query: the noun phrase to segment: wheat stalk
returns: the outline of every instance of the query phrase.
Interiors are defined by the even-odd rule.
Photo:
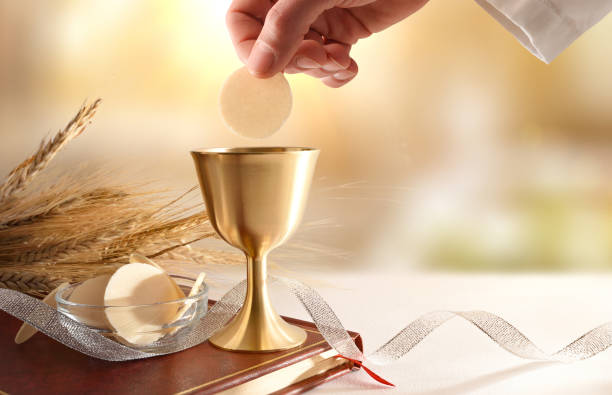
[[[0,223],[0,229],[16,226],[31,224],[48,218],[57,215],[69,215],[70,211],[80,206],[93,202],[98,202],[101,200],[120,199],[127,196],[126,192],[116,191],[110,188],[98,188],[91,191],[86,192],[76,196],[72,195],[60,200],[56,203],[46,206],[38,207],[37,211],[33,213],[27,213],[16,218],[8,219]]]
[[[15,289],[40,297],[64,281],[81,281],[100,274],[113,272],[120,265],[127,262],[130,253],[138,252],[148,256],[182,256],[183,261],[201,259],[208,263],[236,262],[235,255],[216,254],[212,251],[202,252],[189,246],[192,242],[216,235],[205,212],[201,211],[202,203],[192,207],[186,206],[185,199],[197,189],[193,188],[172,200],[159,192],[143,190],[133,185],[110,185],[114,177],[105,177],[93,171],[63,175],[58,181],[47,177],[36,177],[67,143],[83,132],[95,113],[100,103],[99,99],[90,104],[84,104],[68,125],[49,140],[43,140],[37,152],[11,171],[0,188],[0,287]]]
[[[177,261],[190,261],[199,265],[208,264],[218,265],[237,264],[243,264],[247,261],[243,253],[214,250],[193,248],[192,246],[186,245],[171,250],[159,255],[160,258],[165,259],[169,259]]]
[[[0,202],[4,201],[11,197],[17,192],[24,189],[38,173],[44,169],[47,165],[55,156],[69,141],[78,136],[83,132],[95,114],[98,107],[102,99],[97,99],[90,105],[84,104],[74,118],[68,123],[64,129],[59,132],[51,139],[47,141],[43,140],[37,152],[28,158],[10,172],[5,181],[0,188]]]

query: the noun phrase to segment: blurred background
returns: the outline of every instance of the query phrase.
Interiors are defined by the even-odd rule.
[[[37,147],[39,140],[62,127],[86,98],[103,97],[104,103],[89,130],[63,151],[55,166],[61,170],[82,163],[121,169],[136,180],[150,179],[180,191],[196,184],[189,149],[214,146],[293,145],[315,146],[322,150],[306,222],[295,240],[306,247],[298,258],[320,267],[356,269],[517,271],[612,270],[612,35],[612,17],[608,16],[547,66],[534,57],[473,1],[434,1],[407,20],[354,46],[353,55],[361,68],[358,77],[344,88],[333,90],[306,76],[288,76],[295,97],[292,115],[278,134],[264,141],[247,140],[226,130],[217,107],[218,92],[225,78],[241,65],[234,52],[223,22],[229,0],[153,1],[0,1],[0,171],[6,173]]]

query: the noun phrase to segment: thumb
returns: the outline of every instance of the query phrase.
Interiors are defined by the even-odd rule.
[[[311,25],[321,13],[335,5],[335,0],[279,0],[267,13],[263,27],[259,36],[253,47],[247,62],[247,67],[252,74],[258,77],[265,78],[270,77],[284,69],[293,57],[304,37],[308,32]]]

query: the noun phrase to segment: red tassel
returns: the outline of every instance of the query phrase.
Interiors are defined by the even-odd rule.
[[[393,387],[395,387],[395,385],[381,377],[362,364],[362,362],[351,358],[346,357],[342,355],[337,355],[336,358],[342,358],[348,360],[352,362],[357,366],[363,368],[364,371],[371,377],[379,383]]]

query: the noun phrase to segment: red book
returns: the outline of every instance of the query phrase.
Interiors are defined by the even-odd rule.
[[[123,362],[111,362],[95,359],[79,353],[39,333],[25,343],[18,345],[14,343],[14,337],[22,322],[0,311],[0,393],[19,394],[43,393],[106,394],[209,394],[217,392],[259,394],[265,393],[286,394],[297,394],[356,369],[352,362],[334,357],[338,354],[330,347],[312,323],[290,318],[284,319],[305,329],[308,335],[305,343],[298,348],[272,353],[238,353],[220,350],[206,342],[184,351],[169,355],[140,360]],[[349,332],[361,349],[361,338],[357,333]]]

